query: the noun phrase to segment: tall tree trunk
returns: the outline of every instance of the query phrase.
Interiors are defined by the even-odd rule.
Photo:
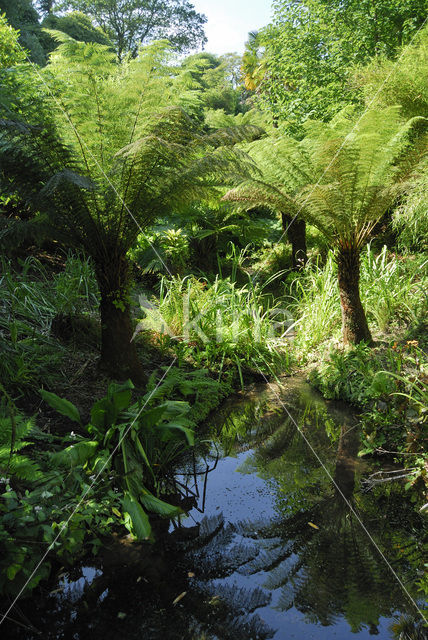
[[[101,367],[112,377],[118,379],[131,378],[135,384],[140,385],[145,383],[146,377],[139,361],[135,343],[132,339],[133,332],[130,303],[128,298],[130,282],[130,268],[126,257],[120,256],[107,264],[103,264],[96,268],[96,274],[101,296],[100,308],[101,322]]]
[[[282,213],[282,221],[283,231],[287,233],[287,237],[292,247],[292,262],[293,270],[299,271],[303,268],[307,261],[306,232],[306,224],[305,220],[298,218],[294,219],[289,215]]]
[[[372,337],[368,325],[364,309],[361,302],[359,289],[360,271],[360,250],[352,246],[341,246],[337,252],[338,277],[342,317],[342,336],[344,344],[357,344],[363,341],[372,344]]]

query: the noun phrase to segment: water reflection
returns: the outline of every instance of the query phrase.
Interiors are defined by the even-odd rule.
[[[291,420],[284,417],[272,430],[272,416],[267,416],[266,423],[259,417],[257,435],[264,434],[264,439],[237,468],[240,473],[259,477],[272,489],[275,517],[263,527],[257,523],[259,553],[236,570],[237,574],[251,576],[251,582],[272,593],[273,608],[283,614],[281,618],[267,610],[263,611],[263,620],[281,625],[274,637],[287,639],[294,623],[296,610],[306,622],[314,627],[305,631],[315,638],[330,637],[323,634],[320,627],[331,627],[341,638],[378,635],[384,638],[393,637],[387,621],[393,622],[398,612],[416,614],[397,577],[403,582],[415,601],[418,597],[414,584],[423,561],[421,538],[421,521],[404,498],[401,487],[393,484],[369,493],[360,491],[360,477],[364,471],[357,457],[359,442],[358,425],[349,411],[337,406],[328,407],[316,397],[301,393],[293,412],[298,418],[299,426],[328,469],[326,473]],[[247,408],[232,420],[239,423],[238,451],[242,448],[243,419],[251,412]],[[226,434],[230,454],[231,431],[228,427]],[[371,532],[372,542],[360,522]],[[380,549],[390,566],[380,554]]]
[[[359,443],[358,424],[349,410],[339,405],[327,405],[302,382],[296,381],[282,395],[302,431],[325,465],[324,469],[277,400],[276,393],[260,389],[236,402],[228,402],[208,425],[195,460],[190,458],[177,479],[182,493],[188,485],[189,500],[198,497],[201,512],[193,508],[188,519],[155,546],[131,545],[123,540],[110,541],[94,564],[99,568],[84,585],[81,581],[82,569],[76,568],[67,578],[74,597],[63,593],[45,594],[38,604],[39,614],[23,603],[23,613],[46,639],[85,639],[204,640],[307,639],[322,640],[378,637],[383,639],[422,640],[424,632],[414,609],[394,575],[361,526],[360,518],[413,598],[417,598],[415,583],[422,565],[422,525],[398,484],[379,485],[369,492],[361,491],[361,478],[368,473],[357,456]],[[5,638],[38,638],[36,634],[11,626]]]

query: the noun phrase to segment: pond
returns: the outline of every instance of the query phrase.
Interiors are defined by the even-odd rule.
[[[264,639],[287,640],[368,639],[376,634],[380,639],[420,639],[428,637],[421,623],[422,603],[416,585],[423,569],[423,518],[414,511],[400,482],[379,482],[375,467],[371,468],[358,457],[359,439],[358,421],[347,405],[323,401],[301,378],[290,378],[281,385],[259,386],[226,402],[204,427],[202,440],[193,456],[183,463],[176,483],[195,505],[187,517],[174,525],[154,548],[119,540],[109,543],[92,566],[80,566],[61,574],[56,588],[20,605],[20,626],[10,623],[1,638],[93,639],[195,640]]]

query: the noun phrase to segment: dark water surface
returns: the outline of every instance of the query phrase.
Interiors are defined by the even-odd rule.
[[[57,591],[23,603],[15,616],[26,623],[26,629],[10,624],[1,638],[35,638],[179,640],[252,640],[270,638],[277,640],[380,639],[419,640],[428,638],[416,606],[423,606],[416,587],[423,568],[423,518],[415,513],[401,485],[397,483],[367,484],[366,480],[375,470],[358,458],[359,438],[358,422],[347,406],[324,402],[303,380],[289,379],[282,389],[261,387],[225,403],[206,426],[206,436],[195,457],[184,464],[178,481],[198,497],[198,505],[165,542],[147,552],[145,548],[118,542],[104,551],[96,567],[78,567],[60,578]]]

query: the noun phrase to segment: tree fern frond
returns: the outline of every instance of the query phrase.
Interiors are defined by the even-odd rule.
[[[425,133],[427,125],[425,118],[416,118],[404,123],[400,120],[399,107],[390,107],[381,111],[369,110],[355,122],[355,112],[348,109],[336,116],[331,123],[307,122],[306,136],[301,142],[284,137],[266,139],[248,145],[248,152],[259,165],[263,179],[241,180],[237,186],[226,194],[225,199],[235,202],[241,207],[246,203],[248,207],[264,205],[275,211],[301,216],[318,228],[326,237],[335,242],[342,238],[359,247],[365,242],[377,222],[393,203],[408,181],[409,174],[420,161],[426,148]]]

